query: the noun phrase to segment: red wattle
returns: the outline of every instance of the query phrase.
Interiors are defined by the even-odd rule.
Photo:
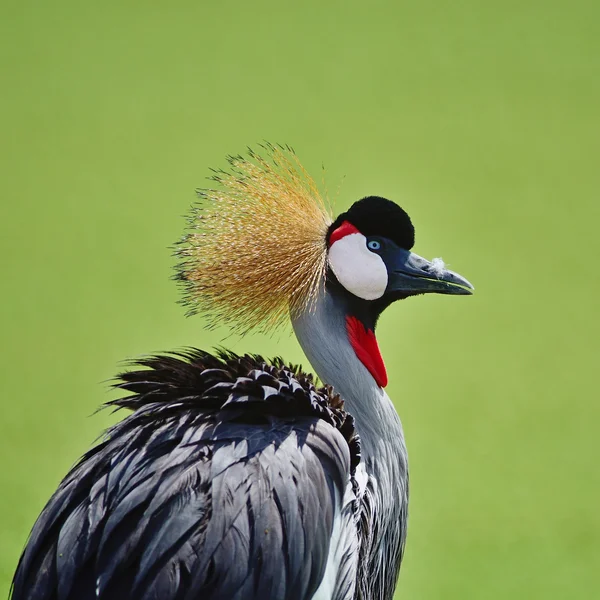
[[[343,223],[332,232],[329,238],[329,246],[340,239],[350,234],[356,233],[360,233],[358,229],[348,221],[344,221]]]
[[[386,370],[377,342],[374,332],[370,329],[367,329],[359,319],[353,316],[346,316],[346,324],[349,340],[357,356],[373,377],[378,385],[383,388],[387,385],[388,381]]]

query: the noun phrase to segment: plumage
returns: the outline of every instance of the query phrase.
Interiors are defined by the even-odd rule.
[[[401,421],[385,389],[388,377],[374,331],[380,314],[391,302],[424,293],[470,295],[472,284],[439,262],[430,262],[411,252],[415,230],[404,209],[377,195],[361,199],[333,221],[315,185],[289,148],[265,145],[266,158],[250,150],[248,158],[230,157],[231,172],[215,174],[216,189],[200,191],[201,203],[193,211],[188,231],[179,246],[177,274],[189,312],[203,312],[212,324],[223,323],[240,332],[278,327],[288,317],[302,349],[324,386],[317,387],[314,377],[278,358],[268,362],[258,355],[239,356],[223,349],[213,354],[195,349],[141,359],[119,376],[116,385],[125,395],[108,406],[129,411],[67,474],[35,523],[14,576],[11,600],[392,600],[406,542],[408,506],[408,458]]]
[[[202,311],[213,323],[224,324],[241,333],[256,329],[268,331],[287,322],[289,312],[301,312],[314,300],[324,282],[326,271],[326,234],[332,219],[314,181],[305,171],[291,148],[264,144],[262,155],[249,149],[248,156],[228,156],[229,171],[216,171],[211,180],[217,187],[198,190],[198,204],[192,208],[188,230],[178,245],[177,277],[183,290],[183,303],[191,314]]]
[[[118,387],[132,394],[111,404],[135,411],[108,431],[103,441],[83,458],[67,476],[36,523],[16,577],[13,597],[70,599],[105,598],[174,599],[196,597],[235,598],[310,598],[319,586],[326,565],[336,506],[354,484],[353,475],[360,458],[359,444],[351,416],[344,411],[342,402],[329,387],[315,388],[311,376],[285,367],[280,359],[270,364],[258,356],[239,356],[223,352],[215,356],[193,349],[184,354],[154,357],[139,362],[142,369],[122,374]]]

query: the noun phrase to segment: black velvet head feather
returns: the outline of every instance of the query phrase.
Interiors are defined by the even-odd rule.
[[[414,244],[414,228],[408,215],[400,206],[390,200],[376,196],[368,196],[354,203],[349,210],[339,215],[329,228],[327,237],[328,241],[330,234],[346,220],[353,225],[365,236],[375,235],[387,238],[396,243],[400,247],[410,251]]]

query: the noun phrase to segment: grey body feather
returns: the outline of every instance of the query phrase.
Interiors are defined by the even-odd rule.
[[[88,453],[63,481],[34,526],[14,579],[13,600],[118,600],[267,599],[284,598],[304,600],[314,597],[326,570],[335,520],[342,509],[341,501],[354,486],[352,475],[359,460],[359,449],[351,418],[329,388],[315,389],[308,377],[281,366],[270,366],[259,358],[227,356],[213,357],[197,351],[185,357],[159,357],[144,362],[149,369],[126,373],[121,387],[135,394],[116,403],[136,411],[110,430],[105,441]],[[335,598],[352,598],[354,591],[354,572],[342,569],[335,577]],[[349,539],[357,540],[357,503],[353,501],[345,503],[352,529]]]
[[[405,543],[408,493],[407,459],[401,423],[390,400],[356,356],[346,336],[343,303],[325,291],[311,311],[292,320],[297,337],[320,378],[335,387],[315,388],[309,376],[276,360],[271,366],[259,357],[239,357],[225,353],[215,356],[195,350],[183,356],[157,357],[141,362],[144,369],[125,373],[119,386],[132,394],[113,404],[135,411],[107,432],[106,439],[82,458],[62,482],[36,522],[14,578],[12,600],[249,600],[253,599],[326,600],[390,600],[393,595]]]

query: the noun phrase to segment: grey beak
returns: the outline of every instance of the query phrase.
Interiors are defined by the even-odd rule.
[[[385,292],[405,293],[410,295],[432,293],[463,295],[471,295],[474,289],[473,285],[466,279],[460,275],[443,267],[441,261],[429,261],[416,254],[403,249],[398,249],[392,257],[387,257],[386,265],[388,269],[388,286]]]

